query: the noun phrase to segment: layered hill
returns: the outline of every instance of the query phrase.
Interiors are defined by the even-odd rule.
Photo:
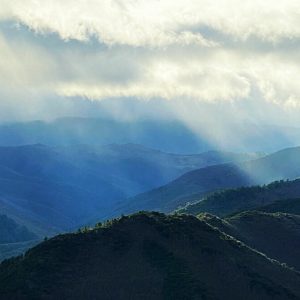
[[[200,200],[205,196],[213,192],[220,190],[260,184],[266,184],[276,180],[289,179],[297,179],[300,175],[300,147],[283,150],[275,153],[255,160],[234,164],[224,164],[213,166],[203,168],[189,172],[169,183],[153,190],[134,197],[129,200],[125,209],[130,212],[141,209],[158,210],[165,212],[169,212],[180,206],[184,206],[189,202],[195,202]]]
[[[300,198],[300,180],[299,179],[292,181],[281,181],[262,186],[245,187],[234,189],[230,189],[214,193],[197,202],[188,205],[184,208],[180,209],[179,212],[197,215],[201,212],[207,212],[219,216],[223,216],[246,210],[260,210],[272,212],[277,212],[297,213],[298,200],[287,200],[289,199]],[[268,211],[268,205],[280,200],[283,200],[277,203],[277,207],[272,205]],[[288,208],[289,202],[292,207]]]
[[[13,220],[5,215],[0,215],[0,261],[6,258],[19,255],[29,248],[36,244],[38,241],[37,235],[32,232],[25,227],[17,223]]]
[[[13,243],[28,241],[36,239],[37,237],[34,233],[30,232],[25,226],[22,226],[18,224],[13,220],[9,218],[5,215],[0,215],[0,244]]]
[[[74,234],[61,235],[42,243],[29,251],[25,256],[3,262],[0,267],[0,293],[5,300],[16,299],[104,299],[212,299],[296,299],[300,297],[300,274],[257,252],[193,216],[167,216],[157,213],[140,213],[107,223],[92,230],[87,230]]]
[[[205,213],[199,216],[200,219],[243,242],[253,248],[254,248],[270,257],[297,269],[300,270],[300,216],[281,213],[267,213],[255,211],[250,212],[244,212],[225,219],[221,219],[215,216]]]
[[[56,233],[75,227],[95,218],[106,218],[107,214],[115,209],[123,199],[133,195],[161,185],[188,171],[199,167],[226,161],[238,161],[252,158],[253,155],[216,152],[209,152],[197,155],[179,155],[166,153],[132,144],[100,146],[87,145],[59,146],[52,147],[38,144],[34,145],[11,147],[0,147],[0,211],[12,217],[21,224],[25,225],[40,236]]]

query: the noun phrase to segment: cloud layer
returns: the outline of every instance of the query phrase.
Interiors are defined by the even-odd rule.
[[[257,111],[266,104],[276,106],[289,113],[300,112],[300,100],[300,2],[296,0],[260,1],[220,0],[216,1],[200,0],[185,1],[181,0],[103,0],[76,0],[50,0],[0,0],[0,94],[2,99],[34,98],[49,99],[49,97],[85,97],[92,100],[132,98],[140,100],[162,99],[175,102],[182,101],[193,109],[194,101],[216,105],[227,102],[231,109],[236,102],[254,103]]]
[[[110,45],[117,44],[135,46],[145,46],[162,47],[174,44],[199,44],[205,46],[210,45],[209,38],[204,38],[202,32],[204,27],[229,35],[236,39],[244,40],[252,36],[265,40],[275,42],[283,39],[298,38],[300,34],[300,5],[298,0],[279,0],[275,1],[269,0],[262,1],[252,0],[241,1],[237,0],[220,0],[216,1],[202,0],[193,0],[188,2],[181,0],[154,0],[150,1],[144,0],[107,0],[103,1],[95,0],[88,1],[82,0],[67,0],[63,1],[57,0],[46,1],[42,0],[2,0],[3,11],[0,15],[3,19],[16,19],[37,32],[43,33],[56,32],[64,39],[75,39],[84,41],[94,36],[104,43]]]

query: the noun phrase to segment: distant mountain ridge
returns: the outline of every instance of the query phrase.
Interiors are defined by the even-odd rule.
[[[233,164],[232,163],[210,166],[189,172],[185,174],[165,185],[148,192],[138,195],[128,200],[127,206],[121,207],[129,212],[136,211],[143,209],[158,210],[164,212],[170,212],[181,206],[201,200],[203,197],[217,191],[244,186],[248,186],[266,184],[276,180],[289,179],[295,179],[300,177],[300,147],[289,148],[261,158],[244,162]]]
[[[26,144],[44,144],[54,146],[85,144],[93,145],[122,144],[131,143],[138,144],[142,144],[150,148],[158,148],[163,151],[167,152],[182,153],[197,153],[206,151],[214,148],[206,141],[197,136],[181,122],[177,121],[140,120],[132,121],[120,121],[112,119],[103,118],[64,117],[50,121],[40,121],[42,120],[4,124],[0,125],[0,146],[18,146]]]
[[[235,160],[252,159],[254,155],[217,152],[209,152],[197,155],[179,155],[167,153],[132,144],[99,146],[92,145],[51,146],[37,144],[13,147],[0,147],[0,211],[12,217],[21,224],[25,225],[41,237],[57,233],[70,228],[75,228],[91,219],[101,219],[118,207],[120,202],[129,196],[148,190],[167,182],[188,171],[206,165]]]
[[[44,121],[40,120],[34,121],[0,124],[0,146],[15,146],[40,143],[54,146],[61,145],[91,144],[98,145],[103,145],[115,143],[120,144],[128,143],[141,144],[151,148],[157,148],[166,152],[179,153],[186,154],[204,152],[213,149],[221,149],[225,151],[244,152],[274,152],[287,147],[294,147],[300,144],[300,129],[296,128],[280,126],[274,126],[262,124],[240,123],[231,123],[226,122],[226,130],[218,123],[218,130],[209,132],[207,129],[217,125],[214,123],[203,123],[199,122],[195,128],[191,129],[184,121],[175,119],[169,121],[153,119],[119,120],[107,117],[92,118],[76,117],[66,117],[48,121]]]

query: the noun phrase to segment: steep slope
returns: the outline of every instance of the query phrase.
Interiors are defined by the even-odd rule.
[[[199,167],[226,161],[249,159],[257,155],[240,154],[217,152],[209,152],[197,155],[178,155],[166,153],[132,144],[103,146],[77,145],[61,147],[51,147],[40,144],[16,147],[0,147],[0,210],[28,227],[40,236],[56,233],[75,227],[94,218],[105,218],[107,214],[115,209],[119,204],[125,198],[163,184],[188,171]]]
[[[300,147],[280,151],[262,158],[245,162],[234,164],[225,164],[203,168],[189,172],[168,184],[153,190],[129,199],[127,205],[127,210],[131,211],[143,209],[147,209],[160,210],[164,212],[169,212],[180,206],[184,206],[189,202],[194,202],[198,201],[206,195],[219,190],[244,186],[269,183],[276,180],[287,179],[295,179],[300,176]]]
[[[254,210],[252,209],[260,210],[261,207],[279,200],[284,200],[290,198],[296,198],[300,197],[300,179],[292,181],[286,181],[274,182],[268,185],[262,186],[245,187],[234,189],[230,189],[214,193],[206,197],[202,200],[188,205],[184,208],[177,210],[181,213],[187,213],[196,215],[202,212],[208,212],[219,216],[223,216],[246,210]],[[286,212],[283,210],[277,210],[279,211]]]
[[[125,217],[99,228],[81,233],[62,235],[45,242],[32,249],[23,257],[6,261],[0,265],[0,293],[6,300],[15,299],[133,299],[242,299],[248,300],[259,299],[296,299],[300,297],[300,274],[295,272],[264,256],[215,229],[206,223],[192,216],[167,216],[156,213],[143,213]]]
[[[208,223],[222,231],[234,237],[261,252],[265,253],[269,257],[278,260],[283,263],[286,263],[290,266],[300,270],[300,216],[280,213],[275,213],[273,214],[255,211],[251,212],[244,212],[223,220],[215,216],[208,214],[203,214],[198,217]]]

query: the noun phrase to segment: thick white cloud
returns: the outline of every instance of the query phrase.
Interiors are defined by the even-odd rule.
[[[155,99],[178,100],[186,100],[187,106],[194,101],[205,103],[232,103],[251,99],[253,95],[260,101],[281,107],[287,110],[300,106],[300,58],[297,52],[300,40],[300,2],[291,0],[264,1],[252,0],[220,0],[216,1],[200,0],[189,1],[177,0],[89,0],[48,0],[0,0],[0,19],[2,24],[9,24],[9,34],[0,31],[0,95],[7,95],[11,89],[12,96],[43,97],[48,94],[65,97],[80,96],[95,100],[101,100],[109,98],[135,98],[143,100]],[[12,29],[10,24],[20,24],[21,31],[17,26]],[[19,34],[26,31],[26,35]]]
[[[121,45],[140,46],[163,47],[175,44],[199,44],[205,46],[210,46],[215,44],[204,39],[201,34],[192,32],[187,30],[177,30],[177,23],[174,19],[179,12],[174,11],[175,15],[170,10],[170,2],[162,3],[158,1],[87,1],[81,0],[77,1],[69,0],[62,1],[58,0],[44,1],[19,0],[11,1],[1,0],[6,10],[0,16],[5,19],[12,19],[22,23],[37,32],[44,33],[54,32],[59,34],[62,39],[76,39],[82,41],[87,41],[92,35],[108,45],[121,44]]]
[[[296,0],[247,0],[243,1],[237,0],[193,0],[189,1],[181,0],[92,0],[53,0],[49,1],[43,0],[0,0],[1,9],[0,16],[4,19],[13,19],[23,23],[38,32],[56,32],[64,39],[88,40],[92,35],[109,45],[119,44],[123,45],[140,46],[165,47],[173,44],[198,44],[206,46],[214,45],[209,38],[205,39],[202,34],[205,28],[215,30],[223,34],[229,35],[236,39],[246,39],[252,36],[271,41],[278,41],[282,39],[298,38],[300,34],[300,2]]]
[[[162,98],[168,100],[174,100],[180,98],[198,99],[202,101],[230,101],[234,99],[247,97],[249,93],[250,87],[247,79],[230,68],[226,68],[215,65],[214,61],[206,61],[200,58],[191,61],[168,59],[156,56],[136,66],[136,70],[139,74],[127,82],[126,78],[118,82],[110,82],[102,80],[95,82],[91,80],[87,82],[65,82],[58,88],[58,92],[67,96],[78,96],[82,95],[88,98],[95,99],[101,99],[117,97],[136,97],[141,99]]]

